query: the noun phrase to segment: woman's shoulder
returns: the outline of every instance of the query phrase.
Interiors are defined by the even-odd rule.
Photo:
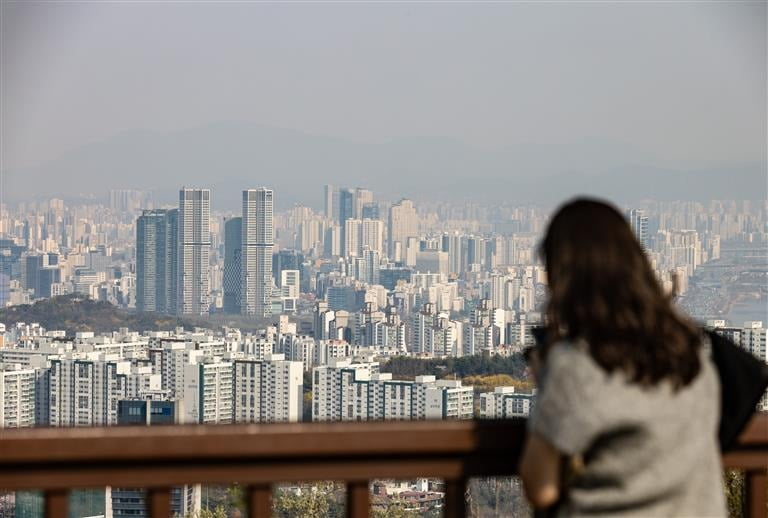
[[[567,379],[572,379],[578,382],[593,384],[600,381],[606,374],[593,359],[586,343],[582,341],[569,341],[565,340],[554,343],[548,351],[545,366],[545,376],[560,380]]]

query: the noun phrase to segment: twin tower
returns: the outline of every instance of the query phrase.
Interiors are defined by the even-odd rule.
[[[144,210],[137,222],[136,274],[137,278],[136,303],[137,310],[182,315],[207,315],[211,305],[210,278],[210,251],[211,247],[210,216],[211,193],[209,189],[184,189],[179,190],[179,209]],[[239,283],[238,300],[228,302],[237,304],[242,314],[265,318],[271,314],[272,258],[274,244],[273,193],[272,189],[260,188],[244,190],[242,194],[242,217],[229,219],[228,225],[239,225],[239,261],[228,261],[229,278],[224,281]],[[226,239],[236,240],[228,227]]]

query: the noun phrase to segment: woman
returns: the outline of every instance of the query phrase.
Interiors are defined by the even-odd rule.
[[[621,214],[609,205],[595,200],[579,199],[562,206],[551,222],[541,249],[548,274],[550,293],[547,311],[546,340],[537,355],[541,368],[536,369],[540,388],[519,470],[529,498],[535,508],[553,508],[558,516],[725,516],[725,508],[720,455],[716,436],[719,417],[719,382],[713,366],[704,349],[700,332],[691,322],[677,314],[655,277],[647,257]]]

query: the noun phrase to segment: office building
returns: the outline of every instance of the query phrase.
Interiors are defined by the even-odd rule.
[[[180,190],[179,199],[178,226],[178,282],[177,313],[181,315],[205,315],[209,313],[210,303],[209,278],[211,241],[210,224],[210,200],[211,193],[209,189],[191,189],[185,188]]]
[[[136,307],[138,311],[169,313],[174,314],[176,310],[178,263],[178,209],[160,210],[144,210],[137,220],[136,249]]]
[[[222,285],[223,285],[223,309],[225,313],[232,314],[239,314],[241,311],[240,305],[241,299],[242,231],[242,217],[235,217],[229,218],[225,221],[225,248],[224,265]]]
[[[283,249],[273,254],[272,259],[272,270],[277,287],[282,287],[282,270],[301,270],[304,260],[304,256],[300,251],[291,249]]]
[[[272,312],[271,290],[272,284],[272,259],[274,243],[273,202],[273,191],[265,188],[243,190],[242,209],[242,238],[241,297],[241,313],[262,318],[270,316]]]
[[[180,405],[178,401],[172,401],[149,399],[136,399],[118,401],[118,425],[136,425],[140,426],[159,425],[167,425],[181,422]],[[113,518],[150,518],[146,503],[146,490],[139,488],[132,488],[112,487],[111,492],[111,505]],[[186,516],[195,515],[201,511],[201,488],[199,484],[171,488],[170,502],[171,512],[173,516]]]
[[[179,412],[180,406],[178,401],[147,399],[132,399],[120,400],[118,403],[118,410],[117,425],[162,425],[173,424],[181,422]]]

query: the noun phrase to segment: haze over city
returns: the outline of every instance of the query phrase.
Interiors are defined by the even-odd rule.
[[[109,188],[153,189],[161,201],[172,202],[179,183],[211,186],[218,208],[237,203],[237,191],[255,181],[276,188],[278,208],[300,203],[320,207],[315,193],[327,182],[368,186],[388,197],[447,198],[552,203],[581,191],[632,203],[643,198],[762,198],[766,189],[766,5],[762,2],[724,3],[509,4],[371,3],[278,4],[208,3],[2,3],[2,198],[17,201],[37,196],[101,196]]]

